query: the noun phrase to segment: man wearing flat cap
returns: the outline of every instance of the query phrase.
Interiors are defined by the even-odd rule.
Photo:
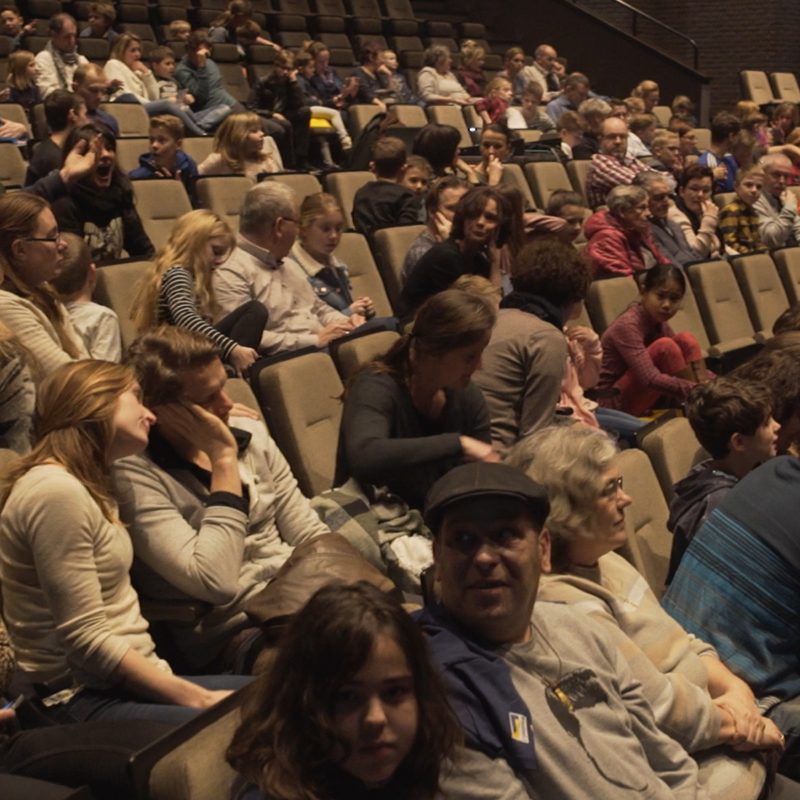
[[[705,798],[695,763],[678,744],[656,728],[650,708],[617,649],[604,630],[565,605],[535,601],[541,572],[549,570],[550,540],[545,524],[550,506],[544,489],[514,467],[498,463],[472,463],[457,467],[434,484],[427,497],[425,515],[434,536],[435,571],[442,600],[416,616],[427,635],[431,653],[443,673],[452,705],[464,727],[467,749],[443,779],[444,794],[464,800],[550,800],[647,800]]]

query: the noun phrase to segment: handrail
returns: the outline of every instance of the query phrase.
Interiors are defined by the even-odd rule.
[[[624,7],[633,12],[632,25],[632,32],[633,36],[638,36],[637,27],[637,23],[640,16],[686,41],[690,44],[693,49],[694,55],[694,68],[696,72],[699,68],[699,49],[697,44],[693,39],[647,13],[631,5],[623,0],[610,0],[618,5]],[[580,0],[572,0],[575,5],[580,5]]]

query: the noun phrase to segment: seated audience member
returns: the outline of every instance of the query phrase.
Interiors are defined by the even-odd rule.
[[[685,292],[686,280],[682,270],[670,264],[658,264],[647,271],[641,285],[639,300],[617,318],[602,335],[603,357],[600,379],[597,386],[599,393],[614,389],[618,392],[611,396],[601,396],[599,405],[624,411],[635,416],[641,416],[663,396],[683,402],[696,384],[709,379],[700,347],[693,335],[687,332],[675,333],[667,323],[678,311]]]
[[[570,190],[558,189],[550,197],[545,212],[547,216],[557,217],[564,220],[568,223],[559,236],[560,240],[568,244],[574,243],[582,233],[586,212],[585,203],[581,194]]]
[[[119,125],[116,119],[109,113],[101,109],[100,105],[108,100],[110,85],[102,68],[96,64],[88,63],[78,67],[74,74],[71,90],[85,101],[87,121],[95,123],[99,123],[107,127],[116,138],[120,137]]]
[[[444,795],[472,800],[481,797],[547,798],[637,798],[698,800],[707,796],[698,785],[698,767],[679,744],[658,729],[639,680],[635,679],[607,630],[561,603],[536,602],[541,573],[550,571],[550,535],[544,525],[550,509],[545,489],[514,467],[504,464],[467,464],[456,468],[436,483],[427,498],[425,518],[434,535],[435,568],[443,599],[416,617],[426,634],[433,659],[444,674],[450,701],[465,731],[467,748],[443,779]]]
[[[471,190],[459,200],[453,221],[450,237],[445,241],[434,245],[419,259],[408,275],[400,299],[402,314],[408,317],[429,297],[449,287],[462,274],[476,274],[485,277],[500,285],[500,249],[505,242],[510,225],[504,212],[504,202],[493,187],[480,187]]]
[[[761,242],[770,249],[785,247],[796,247],[800,241],[800,215],[798,215],[798,199],[796,194],[786,187],[791,175],[792,165],[790,160],[786,155],[775,153],[764,156],[759,163],[763,170],[763,188],[759,197],[753,207],[759,218],[759,231]]]
[[[127,524],[138,565],[134,577],[138,590],[145,596],[162,600],[194,598],[215,607],[196,626],[172,625],[171,634],[182,659],[191,671],[242,669],[243,655],[256,643],[242,632],[255,633],[244,606],[266,586],[299,543],[329,532],[299,490],[291,470],[261,421],[232,415],[233,405],[225,390],[226,373],[218,350],[207,337],[185,329],[169,327],[147,332],[129,348],[128,361],[140,382],[143,400],[158,408],[158,419],[146,448],[117,463],[113,478],[121,500],[120,518]]]
[[[651,238],[661,254],[672,263],[684,269],[687,264],[701,259],[700,253],[690,246],[681,227],[668,216],[670,205],[670,186],[664,174],[659,172],[641,172],[634,180],[634,185],[640,186],[647,192],[649,216],[648,229]]]
[[[764,170],[760,165],[738,170],[735,181],[736,198],[720,210],[718,220],[718,233],[727,254],[732,255],[761,253],[768,252],[767,246],[761,241],[758,215],[754,208],[754,204],[760,198],[764,177]]]
[[[104,39],[108,41],[109,45],[113,46],[119,36],[113,27],[116,20],[116,11],[113,4],[108,2],[95,2],[88,5],[87,27],[83,28],[79,34],[80,38],[89,38]]]
[[[484,47],[469,38],[461,43],[459,66],[454,71],[457,77],[466,89],[470,96],[474,98],[484,98],[487,84],[487,78],[484,70],[485,58],[486,53]]]
[[[731,113],[723,111],[714,116],[711,123],[711,140],[710,149],[701,154],[698,163],[711,167],[714,177],[714,193],[730,192],[735,190],[734,183],[739,166],[732,154],[741,126],[740,121]]]
[[[670,185],[670,192],[673,193],[677,187],[677,179],[681,171],[680,158],[680,145],[678,135],[669,131],[659,130],[651,142],[652,156],[645,161],[649,168],[662,173]]]
[[[379,42],[365,42],[360,49],[358,55],[360,66],[352,70],[351,75],[358,79],[358,88],[353,98],[353,103],[372,105],[377,105],[381,111],[386,111],[386,105],[380,98],[380,93],[389,92],[390,70],[382,64],[381,59],[382,48]]]
[[[38,144],[29,163],[25,180],[25,186],[31,185],[41,178],[62,167],[63,163],[63,146],[66,139],[73,130],[87,123],[86,107],[82,97],[72,92],[58,89],[49,94],[44,103],[44,111],[50,135]]]
[[[514,88],[514,101],[516,102],[520,100],[523,91],[530,79],[524,71],[525,67],[525,54],[523,48],[514,46],[508,49],[504,54],[503,60],[504,66],[503,70],[497,74],[497,77],[503,77],[509,80]]]
[[[327,107],[345,110],[358,90],[358,80],[352,77],[348,78],[346,86],[342,82],[334,68],[330,65],[330,48],[322,42],[313,42],[303,49],[314,58],[314,71],[309,80],[312,89],[320,104]]]
[[[275,67],[271,73],[259,79],[251,89],[247,104],[248,108],[282,129],[279,141],[284,141],[289,145],[282,154],[284,163],[288,168],[307,169],[310,139],[310,127],[311,111],[306,103],[305,95],[298,81],[293,52],[284,49],[276,56]]]
[[[652,156],[651,144],[657,133],[656,119],[652,114],[646,113],[639,115],[634,115],[629,122],[629,129],[628,144],[626,154],[628,158],[644,158]]]
[[[26,25],[23,17],[17,7],[9,4],[0,9],[0,34],[11,38],[10,49],[11,53],[18,51],[22,48],[23,41],[26,36],[35,34],[36,28],[36,23],[34,20]]]
[[[712,647],[686,633],[664,610],[643,576],[624,558],[613,551],[626,543],[625,510],[632,500],[624,491],[617,458],[618,450],[606,434],[575,426],[560,426],[541,431],[525,444],[526,473],[547,490],[552,507],[546,523],[551,537],[551,573],[542,577],[538,599],[572,606],[610,634],[649,703],[658,728],[694,755],[711,798],[730,798],[732,793],[754,800],[760,797],[767,777],[757,757],[737,754],[736,750],[781,750],[783,736],[774,724],[762,716],[749,687],[721,663]],[[703,752],[722,744],[728,746],[707,754]]]
[[[92,262],[91,253],[87,244],[82,238],[72,233],[65,233],[60,236],[66,244],[59,274],[50,280],[51,286],[56,290],[68,313],[74,327],[80,335],[91,358],[119,363],[122,357],[122,350],[119,318],[113,310],[92,301],[93,291],[97,282],[97,266]]]
[[[687,123],[673,118],[670,122],[668,130],[671,132],[677,133],[679,137],[680,151],[679,167],[682,169],[689,165],[691,159],[698,155],[697,148],[697,134],[694,128]]]
[[[424,206],[425,198],[427,194],[432,174],[431,164],[422,156],[412,155],[406,158],[406,168],[401,183],[405,187],[410,189],[415,194],[415,203],[417,210],[417,222],[424,223],[427,219]]]
[[[65,141],[64,150],[65,156],[79,140],[90,142],[100,136],[102,145],[94,166],[89,174],[68,188],[67,195],[53,202],[53,212],[61,231],[75,233],[88,241],[95,263],[123,258],[123,251],[129,256],[150,259],[155,255],[155,250],[146,233],[134,205],[133,194],[129,180],[119,168],[117,161],[116,140],[109,130],[102,125],[88,124],[72,131]]]
[[[592,156],[600,152],[600,141],[604,121],[611,116],[611,106],[605,101],[599,98],[591,97],[580,104],[578,113],[582,116],[586,124],[581,140],[572,149],[573,153],[572,157],[576,160],[591,160]]]
[[[659,264],[669,264],[669,259],[661,253],[653,238],[648,219],[650,213],[647,191],[639,186],[615,186],[605,199],[609,210],[596,212],[585,222],[584,231],[588,241],[586,252],[592,264],[595,278],[615,276],[630,276]]]
[[[198,167],[199,176],[243,174],[255,184],[259,175],[281,171],[283,165],[280,160],[280,155],[271,137],[266,137],[258,115],[252,112],[232,114],[225,119],[215,133],[213,151]]]
[[[454,103],[460,105],[465,105],[471,103],[472,99],[470,95],[461,84],[456,76],[451,70],[453,60],[449,49],[443,45],[434,45],[425,50],[423,58],[423,66],[417,77],[417,85],[420,96],[428,104]]]
[[[352,214],[355,226],[360,232],[370,237],[379,229],[418,223],[418,211],[414,191],[402,185],[406,167],[406,148],[402,140],[391,137],[380,137],[373,146],[370,168],[377,180],[365,183],[355,194]]]
[[[279,648],[274,667],[260,679],[226,754],[229,762],[254,786],[238,796],[243,800],[267,800],[288,787],[299,796],[337,798],[375,794],[389,798],[431,800],[440,795],[440,776],[460,737],[459,726],[447,703],[444,685],[429,660],[425,638],[403,608],[385,593],[363,581],[350,586],[329,586],[318,591],[293,621]],[[350,696],[351,687],[364,687],[366,691]],[[392,739],[384,752],[378,741]]]
[[[132,305],[131,317],[140,333],[164,324],[185,328],[205,337],[219,349],[221,358],[239,374],[244,374],[258,357],[257,351],[267,316],[264,306],[256,300],[250,300],[221,318],[212,287],[212,272],[227,259],[235,245],[235,237],[228,225],[209,209],[198,209],[182,216],[175,223],[166,244],[140,281]]]
[[[168,40],[172,41],[187,42],[192,30],[190,23],[184,20],[173,20],[169,25],[169,35]]]
[[[524,67],[523,72],[527,79],[540,85],[546,93],[544,98],[547,103],[561,92],[561,81],[556,69],[557,65],[558,54],[554,48],[548,45],[539,45],[534,52],[533,63]]]
[[[608,193],[616,186],[631,184],[635,175],[647,169],[645,165],[636,159],[631,159],[626,156],[628,136],[628,126],[624,121],[612,115],[603,122],[600,136],[599,153],[591,157],[592,162],[586,180],[587,199],[591,208],[605,204]]]
[[[455,214],[459,201],[469,189],[469,185],[456,176],[447,176],[435,180],[428,190],[425,199],[426,229],[419,234],[409,248],[403,261],[402,272],[404,280],[408,278],[414,267],[422,256],[435,245],[449,239]]]
[[[563,161],[573,160],[574,156],[574,148],[583,142],[583,136],[586,129],[586,124],[582,116],[578,112],[566,111],[559,119],[557,123],[557,128],[560,140],[560,155]]]
[[[111,463],[144,450],[155,415],[142,405],[140,389],[132,369],[98,360],[60,366],[38,389],[35,429],[37,445],[5,472],[2,483],[3,507],[0,535],[4,556],[0,568],[4,589],[4,613],[21,668],[35,682],[60,679],[66,690],[52,694],[41,710],[54,722],[68,723],[114,719],[150,719],[181,724],[244,684],[234,676],[179,678],[157,654],[128,575],[134,555],[127,530],[117,518],[117,495],[109,474]]]
[[[511,139],[515,136],[504,123],[491,123],[484,126],[480,136],[479,146],[482,159],[480,163],[471,168],[480,182],[495,187],[501,183],[503,174],[503,164],[510,158],[512,151]]]
[[[272,47],[276,53],[283,52],[281,48],[270,40],[257,22],[251,18],[239,25],[235,29],[234,36],[234,40],[241,58],[247,58],[248,48],[255,45],[263,45]]]
[[[655,81],[649,80],[643,80],[631,92],[631,96],[637,98],[641,99],[644,107],[644,113],[648,114],[652,114],[655,107],[659,104],[660,98],[660,87]]]
[[[385,486],[415,509],[421,509],[426,495],[437,479],[464,460],[491,461],[499,460],[490,443],[490,421],[486,403],[479,388],[471,381],[491,334],[497,316],[493,307],[483,299],[459,289],[448,289],[428,299],[418,310],[411,331],[403,335],[389,351],[360,370],[345,392],[334,485],[340,486],[352,478],[364,485]]]
[[[732,154],[739,168],[742,169],[753,166],[757,161],[756,152],[758,152],[758,158],[764,151],[754,134],[749,130],[743,125],[732,149]]]
[[[0,319],[0,447],[7,448],[21,455],[31,451],[31,433],[36,391],[31,371],[36,368],[37,362],[32,352],[22,345],[18,337]],[[2,619],[0,615],[0,634],[2,634]],[[4,300],[0,292],[0,303]],[[4,681],[0,679],[0,690]]]
[[[771,396],[768,388],[757,383],[730,377],[722,377],[694,387],[685,407],[685,412],[697,439],[712,457],[694,466],[686,476],[674,485],[674,496],[670,502],[670,517],[668,525],[673,537],[667,585],[671,581],[688,546],[699,528],[737,482],[751,471],[777,454],[776,448],[780,426],[772,416]]]
[[[482,359],[482,367],[474,374],[474,381],[484,394],[490,412],[492,444],[501,457],[505,457],[519,440],[554,422],[567,360],[567,344],[563,329],[576,307],[580,307],[591,282],[589,267],[581,255],[571,246],[558,242],[539,242],[526,247],[512,263],[511,279],[513,291],[503,299],[497,321]]]
[[[7,96],[6,102],[22,106],[29,119],[32,107],[43,101],[36,83],[38,71],[34,54],[25,50],[18,50],[9,55],[8,59],[7,72],[5,77]]]
[[[587,99],[590,90],[589,79],[582,73],[575,72],[568,76],[563,86],[563,92],[553,99],[547,104],[546,111],[553,121],[557,123],[563,113],[567,111],[578,111],[580,105]]]
[[[56,89],[69,90],[76,71],[80,66],[88,64],[88,60],[77,51],[76,41],[77,35],[77,26],[74,18],[67,13],[58,13],[49,19],[49,42],[36,56],[37,73],[36,82],[43,99]]]
[[[464,179],[474,185],[481,183],[481,179],[478,173],[461,158],[459,150],[460,140],[460,133],[454,126],[431,123],[420,130],[414,140],[412,151],[414,155],[422,156],[428,161],[435,177],[443,177],[447,175],[455,175]]]
[[[67,244],[60,238],[57,222],[50,207],[44,199],[24,191],[0,196],[0,270],[2,274],[0,293],[0,319],[35,357],[34,378],[38,382],[63,364],[89,356],[80,335],[75,329],[66,310],[48,283],[60,273],[62,256]]]
[[[637,115],[641,115],[645,113],[645,103],[641,98],[632,96],[622,100],[627,110],[626,121],[629,123],[632,117]]]
[[[150,151],[138,157],[140,166],[128,173],[130,180],[171,179],[181,181],[193,206],[197,207],[199,203],[196,192],[196,182],[199,176],[197,163],[183,149],[184,127],[180,119],[171,115],[162,115],[150,119],[149,129]]]
[[[340,244],[344,221],[344,215],[336,198],[329,194],[320,192],[306,197],[300,206],[298,221],[298,238],[294,243],[288,258],[304,272],[318,297],[334,308],[349,316],[354,313],[367,319],[374,317],[375,311],[373,300],[365,295],[354,299],[347,265],[333,253]]]
[[[530,81],[523,89],[520,97],[521,107],[513,106],[509,108],[506,120],[510,129],[521,129],[538,130],[544,133],[554,133],[556,129],[555,123],[541,106],[544,91],[538,82]]]
[[[255,23],[252,19],[252,4],[247,0],[232,0],[227,5],[225,12],[212,22],[208,30],[209,39],[211,43],[237,43],[237,29]],[[270,45],[278,52],[281,48],[268,39],[258,38],[252,43]]]
[[[286,186],[273,182],[263,182],[250,189],[243,199],[236,248],[225,263],[214,271],[213,287],[221,313],[230,313],[254,298],[266,306],[268,317],[258,350],[266,355],[313,346],[324,348],[333,340],[347,334],[364,322],[363,318],[354,313],[349,317],[333,308],[318,297],[303,271],[286,259],[295,241],[299,211],[294,193]]]
[[[717,233],[717,226],[719,209],[711,197],[713,189],[713,174],[709,167],[699,164],[691,164],[683,170],[678,181],[678,189],[674,204],[669,205],[668,218],[679,226],[683,232],[690,247],[698,252],[701,258],[714,258],[720,256],[722,246]]]
[[[789,102],[784,102],[778,104],[772,113],[772,140],[773,144],[778,145],[786,143],[788,137],[794,129],[800,126],[800,114],[795,103]]]
[[[393,93],[398,102],[404,104],[417,105],[423,107],[427,104],[420,98],[416,94],[409,85],[405,76],[399,69],[397,54],[391,50],[383,50],[381,54],[381,65],[388,70],[389,80],[389,88]]]
[[[507,113],[513,98],[513,86],[507,78],[495,77],[487,84],[484,98],[476,99],[475,108],[485,125],[493,123],[507,123]]]
[[[684,121],[692,127],[697,127],[698,123],[695,113],[695,105],[688,96],[682,95],[677,95],[673,100],[671,107],[672,115],[677,118]]]

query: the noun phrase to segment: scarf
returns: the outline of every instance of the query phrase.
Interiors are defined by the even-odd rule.
[[[554,305],[544,298],[533,294],[515,290],[502,299],[500,308],[515,308],[535,316],[555,326],[560,332],[563,328],[564,322],[560,310]]]

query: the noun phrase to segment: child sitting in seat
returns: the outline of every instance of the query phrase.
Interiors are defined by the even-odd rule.
[[[734,255],[764,253],[768,252],[766,245],[762,243],[759,230],[759,218],[753,207],[761,194],[764,178],[764,169],[758,165],[737,170],[735,182],[736,199],[727,205],[720,211],[718,221],[718,232],[727,254]]]
[[[6,77],[6,84],[8,88],[8,102],[22,106],[29,118],[34,105],[42,102],[36,80],[38,73],[34,54],[24,50],[19,50],[10,55],[8,61],[8,69]]]
[[[405,172],[401,184],[414,192],[418,208],[418,222],[423,225],[427,220],[427,214],[425,208],[425,201],[432,172],[431,164],[424,157],[417,155],[411,155],[407,159]]]
[[[582,142],[584,133],[587,127],[585,120],[578,112],[570,111],[566,111],[559,117],[557,125],[559,137],[561,142],[560,149],[563,160],[572,160],[573,156],[573,148]]]
[[[198,207],[199,203],[196,196],[195,186],[198,175],[198,168],[194,159],[182,150],[185,131],[181,120],[171,115],[162,115],[151,118],[149,128],[150,152],[139,156],[140,166],[129,173],[129,179],[136,180],[159,178],[176,179],[182,182],[194,207]]]
[[[544,214],[565,220],[567,224],[558,235],[559,240],[572,245],[578,238],[582,232],[587,210],[585,202],[581,194],[570,190],[558,189],[551,195]]]
[[[315,74],[315,59],[313,55],[305,50],[295,55],[294,66],[297,71],[297,81],[304,94],[306,103],[310,108],[312,116],[312,127],[314,127],[313,120],[325,120],[329,122],[336,132],[344,149],[352,148],[353,142],[345,126],[339,110],[325,106],[315,92],[310,81]]]
[[[509,129],[522,129],[537,130],[543,133],[552,133],[556,131],[556,126],[550,117],[541,106],[544,91],[541,85],[535,81],[530,81],[525,86],[521,94],[521,104],[519,108],[513,106],[508,109],[507,118]]]
[[[80,38],[99,38],[106,39],[110,46],[114,44],[119,35],[113,28],[114,23],[116,20],[116,11],[113,4],[108,2],[98,2],[89,4],[88,11],[88,26],[80,32]]]
[[[353,218],[356,228],[367,236],[371,236],[378,230],[389,227],[417,224],[419,215],[416,195],[402,183],[407,167],[405,143],[391,136],[377,139],[373,147],[370,169],[376,177],[376,181],[370,181],[357,191],[354,199]]]
[[[92,358],[119,363],[122,357],[121,336],[118,316],[113,310],[92,301],[93,292],[97,282],[97,268],[93,261],[88,244],[78,235],[71,233],[62,233],[61,237],[67,244],[63,257],[60,273],[50,281],[68,312],[73,325],[80,334]]]
[[[187,41],[192,31],[190,23],[184,20],[173,20],[169,25],[169,40],[185,42]]]
[[[674,534],[667,583],[671,580],[685,551],[698,529],[724,498],[736,482],[762,463],[776,455],[777,434],[781,427],[772,416],[770,390],[756,382],[728,377],[722,377],[693,388],[687,403],[685,413],[699,442],[712,457],[694,466],[687,476],[674,485],[675,495],[671,501],[668,528]]]
[[[496,77],[487,84],[486,91],[486,97],[475,100],[475,108],[486,125],[495,122],[505,122],[508,109],[513,99],[513,86],[507,78]]]
[[[17,52],[22,46],[24,37],[28,35],[35,34],[36,28],[36,22],[32,21],[26,25],[23,17],[19,10],[13,5],[7,5],[0,10],[0,35],[11,37],[10,53]]]

